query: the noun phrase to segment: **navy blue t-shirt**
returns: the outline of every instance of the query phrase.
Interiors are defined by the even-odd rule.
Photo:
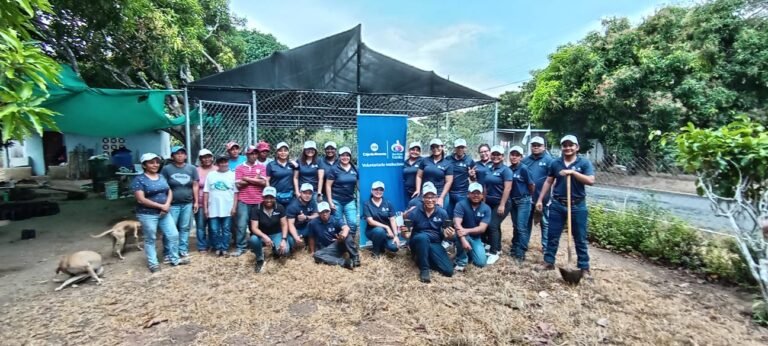
[[[489,168],[492,164],[491,160],[484,163],[481,161],[476,161],[475,163],[476,181],[482,185],[484,185],[486,175],[487,175],[489,171]]]
[[[333,162],[333,163],[328,162],[325,157],[322,158],[318,160],[319,168],[324,170],[326,178],[326,180],[330,170],[334,167],[339,165],[338,155]],[[323,194],[327,194],[327,192],[324,185],[323,187],[320,187]]]
[[[594,169],[592,163],[588,160],[581,157],[578,157],[571,165],[567,166],[566,165],[563,158],[556,159],[550,164],[548,176],[556,178],[555,180],[552,194],[554,198],[567,198],[567,185],[565,176],[560,176],[559,172],[564,169],[571,169],[588,176],[594,176]],[[586,192],[585,185],[572,177],[571,180],[571,198],[586,198]]]
[[[276,159],[268,163],[266,167],[267,175],[270,179],[270,185],[276,189],[278,193],[294,193],[293,181],[294,167],[288,160],[285,165],[281,165]]]
[[[313,186],[314,191],[318,191],[318,170],[322,169],[317,162],[308,165],[304,160],[304,162],[299,162],[298,172],[299,170],[299,187],[304,183],[308,183]]]
[[[523,159],[522,163],[526,166],[536,187],[535,194],[532,198],[534,203],[541,193],[543,185],[548,175],[549,166],[554,159],[549,153],[545,152],[538,156],[530,155]],[[547,194],[543,200],[543,204],[547,204],[550,194]]]
[[[454,154],[446,159],[453,165],[453,173],[454,179],[449,193],[465,195],[468,193],[469,181],[469,169],[474,168],[476,163],[468,155],[464,155],[461,159],[457,159]]]
[[[432,182],[437,190],[438,196],[441,195],[446,182],[445,180],[446,176],[453,176],[453,165],[448,160],[444,158],[435,163],[432,157],[429,157],[422,160],[419,165],[419,169],[423,171],[422,180],[422,184],[426,182]]]
[[[513,180],[512,172],[509,167],[501,163],[499,165],[491,166],[488,171],[488,173],[485,177],[484,182],[484,190],[486,193],[486,201],[489,205],[498,206],[501,201],[504,189],[504,182],[511,181]]]
[[[491,219],[491,209],[488,205],[481,201],[479,205],[475,208],[473,208],[470,199],[465,199],[456,205],[454,212],[454,218],[462,218],[461,226],[464,228],[473,228],[478,226],[482,223],[489,224]]]
[[[131,185],[132,192],[143,191],[146,198],[156,203],[165,204],[167,200],[170,187],[166,179],[162,175],[158,174],[158,179],[154,180],[151,179],[144,174],[140,174],[134,178]],[[156,215],[162,210],[145,206],[137,202],[135,209],[136,214],[145,214]]]
[[[448,214],[444,209],[435,205],[435,209],[430,216],[427,216],[423,207],[418,208],[409,213],[407,216],[412,222],[412,233],[415,235],[424,232],[429,235],[430,242],[439,242],[444,238],[443,229],[442,229],[444,221],[448,219]]]
[[[289,204],[286,209],[286,214],[288,219],[296,219],[297,216],[302,213],[308,217],[317,212],[317,208],[316,201],[312,198],[308,203],[304,204],[299,198],[294,198]],[[297,227],[302,227],[307,224],[310,220],[305,220],[301,223],[299,220],[295,220],[293,224]]]
[[[418,169],[423,158],[417,158],[413,164],[409,164],[409,160],[407,158],[404,162],[403,167],[404,189],[409,195],[415,191],[416,187],[416,178]]]
[[[350,165],[348,170],[346,170],[340,165],[335,165],[329,169],[331,170],[325,172],[327,180],[332,180],[332,196],[335,201],[345,204],[355,200],[355,191],[357,186],[358,176],[357,170],[354,166]]]
[[[406,209],[409,209],[414,206],[418,208],[421,208],[423,204],[422,197],[423,196],[418,196],[416,197],[411,199],[408,203],[408,205]]]
[[[514,167],[510,166],[513,176],[513,185],[511,195],[510,193],[511,198],[518,198],[527,196],[531,195],[528,186],[533,183],[528,170],[522,163],[520,163]]]
[[[378,222],[388,226],[390,225],[390,218],[395,216],[395,210],[392,204],[388,201],[383,198],[379,206],[377,206],[373,203],[372,199],[370,199],[364,203],[363,210],[363,214],[365,219],[369,218],[369,217]],[[367,223],[367,229],[369,230],[375,227]]]
[[[308,225],[309,229],[309,234],[313,237],[318,248],[319,249],[326,247],[334,242],[338,234],[342,232],[342,227],[346,224],[342,221],[337,219],[331,215],[327,223],[323,222],[320,217],[311,220]]]

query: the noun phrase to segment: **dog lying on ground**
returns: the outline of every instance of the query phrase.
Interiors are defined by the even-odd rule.
[[[118,222],[110,229],[98,235],[90,235],[94,238],[99,238],[111,233],[113,240],[113,253],[122,260],[124,259],[121,253],[125,245],[127,234],[132,232],[135,239],[137,248],[141,251],[144,251],[139,240],[139,232],[141,228],[140,222],[132,220]]]
[[[59,291],[68,286],[83,281],[89,277],[94,279],[99,285],[103,281],[98,277],[103,273],[102,258],[100,254],[92,251],[80,251],[62,257],[56,270],[56,275],[62,272],[70,275],[71,277],[65,281],[64,280],[54,279],[53,282],[64,282],[54,290]]]

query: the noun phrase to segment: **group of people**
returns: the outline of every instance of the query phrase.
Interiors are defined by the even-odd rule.
[[[154,243],[158,229],[163,232],[163,262],[174,266],[189,263],[189,234],[192,216],[196,217],[197,250],[202,253],[211,252],[219,256],[241,256],[249,248],[256,254],[255,271],[262,272],[264,264],[264,246],[270,247],[275,258],[289,256],[295,249],[306,245],[316,262],[342,266],[351,270],[361,264],[355,238],[359,222],[357,206],[358,176],[350,148],[329,141],[323,146],[324,156],[320,158],[315,141],[306,141],[297,160],[289,159],[289,144],[280,141],[273,152],[269,142],[246,147],[242,156],[239,143],[226,143],[226,155],[216,156],[208,149],[199,150],[199,166],[188,165],[186,149],[180,146],[171,148],[171,161],[160,170],[161,158],[151,152],[140,157],[144,173],[134,179],[132,186],[137,201],[136,214],[144,229],[147,260],[151,273],[160,269]],[[453,153],[448,153],[440,138],[429,142],[430,155],[422,157],[422,145],[417,142],[410,143],[403,167],[405,199],[409,202],[400,222],[396,208],[385,196],[385,186],[380,180],[371,184],[371,198],[361,203],[364,231],[375,257],[408,246],[419,269],[419,280],[429,282],[432,268],[447,276],[464,269],[470,262],[479,268],[495,263],[501,254],[501,223],[510,213],[514,229],[509,255],[519,264],[524,263],[535,214],[541,221],[544,263],[536,267],[542,270],[554,270],[555,256],[566,219],[568,180],[571,186],[572,222],[579,267],[589,277],[589,260],[587,248],[585,186],[594,184],[594,169],[589,161],[578,156],[578,139],[568,134],[560,140],[562,157],[550,157],[542,137],[531,138],[531,154],[526,157],[523,148],[514,145],[506,154],[503,147],[483,144],[478,149],[480,160],[474,161],[467,153],[467,141],[458,138],[453,144]],[[446,250],[455,245],[456,255],[452,261]],[[229,252],[233,227],[235,235],[234,250]]]

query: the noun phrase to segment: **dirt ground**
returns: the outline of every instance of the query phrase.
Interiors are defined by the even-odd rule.
[[[591,253],[595,283],[566,287],[555,272],[535,273],[530,263],[518,269],[506,255],[497,264],[481,270],[472,268],[449,279],[434,273],[431,285],[417,281],[417,271],[403,251],[393,257],[375,260],[363,251],[363,266],[353,272],[340,268],[315,264],[307,253],[299,253],[282,265],[269,259],[262,274],[253,274],[253,254],[231,259],[194,255],[191,265],[173,268],[164,265],[159,273],[149,274],[142,251],[128,249],[125,262],[110,256],[111,241],[87,236],[107,229],[111,220],[130,215],[131,200],[108,201],[91,199],[83,201],[61,201],[62,213],[55,216],[25,220],[0,227],[0,344],[21,345],[75,344],[104,345],[258,345],[265,344],[308,345],[345,344],[413,345],[434,344],[471,345],[510,344],[593,344],[658,345],[677,344],[756,345],[768,343],[768,330],[754,326],[749,319],[750,296],[738,290],[707,283],[683,274],[592,248]],[[91,281],[56,293],[52,280],[59,255],[83,249],[99,251],[107,261],[104,282],[100,287]],[[20,241],[20,229],[37,229],[37,239]],[[530,262],[541,261],[541,253],[536,249],[529,251]],[[512,234],[507,220],[504,231],[505,249]],[[142,326],[151,319],[162,322],[147,329]],[[530,244],[539,244],[537,235]]]

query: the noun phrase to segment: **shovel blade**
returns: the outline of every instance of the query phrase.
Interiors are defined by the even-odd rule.
[[[572,285],[578,285],[583,276],[583,272],[580,269],[572,270],[562,267],[558,267],[559,271],[563,279],[567,284]]]

